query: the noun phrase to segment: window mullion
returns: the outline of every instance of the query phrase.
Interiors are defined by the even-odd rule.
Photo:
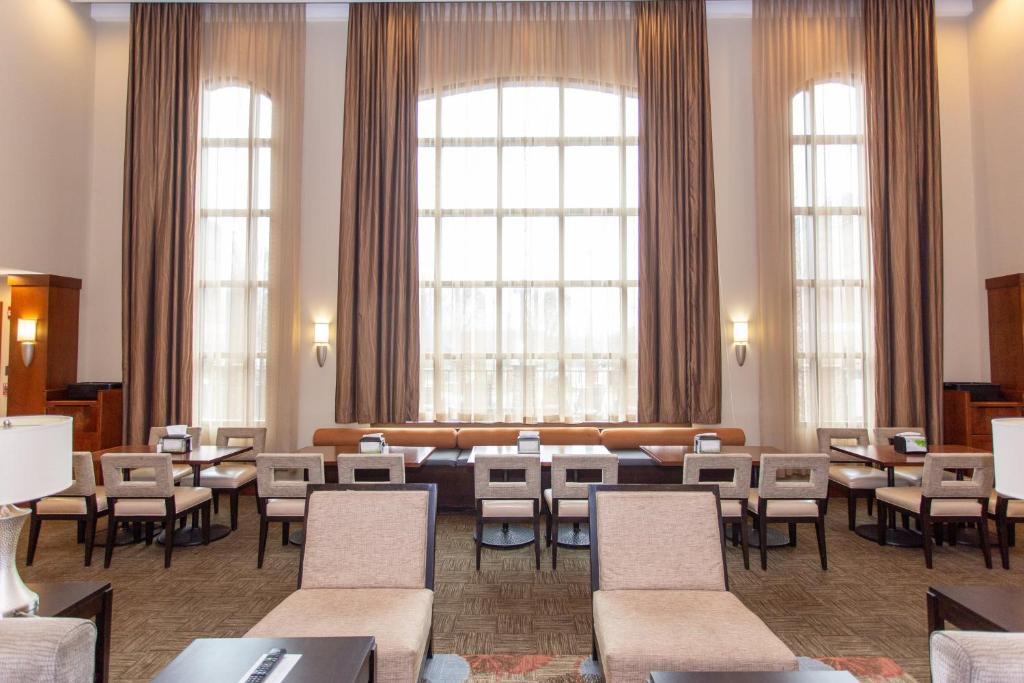
[[[503,96],[502,80],[497,81],[496,162],[496,212],[495,216],[496,228],[496,284],[495,288],[496,300],[495,308],[496,324],[495,348],[496,352],[495,369],[495,411],[498,418],[503,421],[505,404],[504,387],[503,325],[502,316],[503,312],[502,231],[502,216],[503,198],[502,189],[503,153],[502,126]]]
[[[442,148],[441,127],[441,93],[436,90],[434,94],[435,118],[434,143],[435,183],[434,212],[434,248],[433,283],[434,339],[433,378],[434,396],[432,420],[436,420],[442,406],[443,388],[443,363],[441,350],[442,306],[441,274],[442,234],[441,190],[442,186],[441,163]]]
[[[565,134],[565,80],[559,80],[559,104],[558,108],[559,124],[558,187],[559,201],[558,234],[559,269],[558,278],[559,333],[558,380],[559,421],[565,421],[567,416],[567,387],[566,334],[565,247],[565,155],[566,151]]]

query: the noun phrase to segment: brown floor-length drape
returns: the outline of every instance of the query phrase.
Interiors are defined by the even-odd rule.
[[[200,82],[201,6],[197,4],[137,4],[132,5],[124,179],[122,282],[122,352],[126,443],[146,443],[149,427],[188,422],[191,416],[192,350],[192,299],[196,169]]]
[[[355,3],[350,6],[345,91],[338,296],[336,418],[339,423],[400,422],[417,419],[419,394],[418,241],[417,194],[418,7],[410,3]]]
[[[640,422],[718,423],[721,415],[721,335],[705,5],[704,0],[663,0],[639,3],[637,10],[638,78],[640,125],[639,290],[639,344],[638,411]]]
[[[934,0],[865,0],[867,149],[870,184],[870,216],[875,287],[876,415],[878,426],[911,426],[924,424],[932,441],[941,443],[942,339],[942,228],[939,121],[934,24]]]

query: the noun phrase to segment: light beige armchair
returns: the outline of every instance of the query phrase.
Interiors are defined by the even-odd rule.
[[[1024,634],[1016,633],[958,631],[935,631],[930,638],[930,657],[932,681],[936,683],[1024,683]]]
[[[425,659],[431,654],[436,498],[436,484],[377,485],[326,485],[310,487],[306,519],[306,533],[297,589],[247,633],[247,637],[327,637],[372,635],[376,641],[376,682],[381,683],[412,683],[419,680]]]
[[[49,618],[18,617],[0,619],[0,680],[4,683],[84,683],[93,681],[95,666],[95,644],[97,633],[94,624],[89,620],[65,618]]]
[[[590,488],[591,570],[592,579],[595,659],[599,659],[607,683],[632,683],[646,680],[651,671],[796,671],[798,659],[764,623],[729,591],[724,553],[723,524],[715,486],[659,485],[633,486],[594,486]]]
[[[92,453],[86,451],[72,453],[73,475],[74,479],[71,486],[57,494],[32,502],[32,515],[26,564],[33,565],[42,522],[48,520],[71,520],[77,523],[78,541],[85,546],[84,565],[90,566],[95,541],[96,523],[99,518],[107,515],[108,510],[105,488],[96,484]]]

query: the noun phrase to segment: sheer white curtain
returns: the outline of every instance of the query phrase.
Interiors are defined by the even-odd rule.
[[[629,3],[443,3],[422,5],[419,129],[421,384],[421,420],[531,422],[636,420],[637,222],[637,124],[635,29]]]
[[[867,427],[873,414],[870,324],[870,271],[865,144],[863,28],[861,2],[846,0],[754,0],[756,172],[761,313],[765,360],[761,365],[762,439],[786,448],[813,449],[816,427]]]
[[[211,441],[220,426],[267,426],[269,448],[292,448],[296,445],[295,382],[298,343],[297,262],[300,222],[301,160],[305,53],[305,17],[302,5],[212,5],[204,6],[198,224],[195,255],[194,424],[203,426],[204,437]]]

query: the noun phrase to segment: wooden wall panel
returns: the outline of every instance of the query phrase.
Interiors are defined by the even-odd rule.
[[[1024,274],[1015,274],[986,280],[988,299],[991,381],[1002,386],[1004,390],[1024,390]]]

